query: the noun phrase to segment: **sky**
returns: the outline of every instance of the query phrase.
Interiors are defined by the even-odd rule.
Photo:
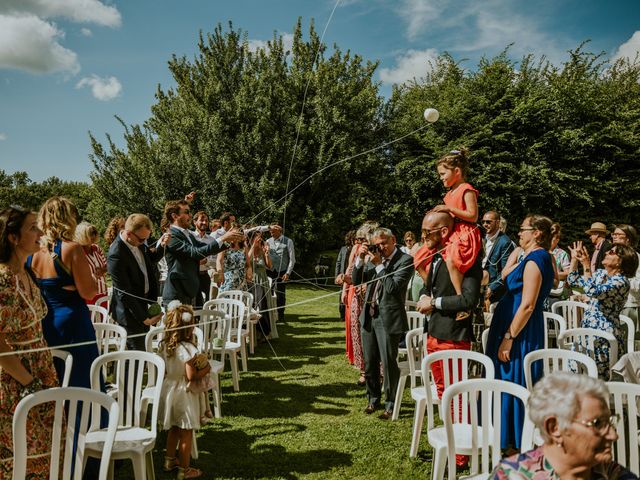
[[[219,23],[226,27],[229,21],[248,34],[250,48],[259,48],[277,32],[288,43],[298,17],[302,18],[305,33],[312,18],[320,35],[324,32],[324,42],[380,62],[376,75],[382,95],[389,96],[393,85],[426,75],[430,61],[445,51],[472,70],[482,56],[493,56],[512,43],[508,54],[516,61],[528,53],[543,56],[559,66],[583,40],[590,40],[587,50],[606,53],[608,58],[635,58],[640,50],[640,0],[220,0],[0,0],[0,169],[7,173],[26,171],[31,179],[38,182],[54,175],[64,180],[88,181],[91,170],[89,131],[104,145],[109,134],[117,145],[123,144],[123,128],[116,115],[128,125],[143,123],[149,116],[158,85],[165,90],[175,85],[166,64],[173,55],[195,58],[199,32],[212,32]]]

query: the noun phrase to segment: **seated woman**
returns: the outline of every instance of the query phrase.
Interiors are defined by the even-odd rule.
[[[594,271],[592,276],[590,260],[588,253],[582,242],[577,242],[570,247],[571,255],[570,273],[567,280],[571,286],[582,288],[588,298],[589,308],[585,310],[580,327],[599,329],[613,334],[618,341],[618,351],[620,355],[624,352],[626,342],[620,324],[619,316],[627,300],[630,287],[629,278],[635,275],[639,262],[635,251],[630,247],[623,245],[615,245],[606,252],[602,264],[605,268]],[[610,355],[608,342],[603,340],[594,342],[593,348],[600,378],[607,380],[609,376],[609,363]],[[583,275],[578,274],[578,263],[583,264]]]
[[[615,429],[618,419],[616,415],[612,416],[607,404],[609,393],[606,385],[603,381],[583,375],[577,375],[565,372],[555,372],[541,379],[535,386],[528,402],[530,418],[545,440],[543,445],[530,451],[503,459],[495,469],[489,478],[502,480],[516,478],[541,480],[554,479],[602,479],[617,480],[638,479],[635,474],[613,461],[612,447],[618,436]]]

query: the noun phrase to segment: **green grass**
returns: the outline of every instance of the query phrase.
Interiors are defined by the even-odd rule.
[[[408,455],[412,428],[413,402],[406,390],[400,420],[393,422],[379,420],[376,414],[369,416],[362,413],[366,403],[363,388],[355,386],[359,373],[348,364],[344,352],[344,324],[338,317],[337,295],[311,301],[318,296],[334,291],[291,285],[287,293],[287,303],[309,302],[286,308],[286,323],[278,325],[280,338],[271,342],[279,360],[267,344],[260,344],[249,360],[249,371],[240,375],[240,393],[232,392],[230,373],[225,372],[223,379],[223,417],[206,426],[197,433],[200,457],[191,463],[205,472],[204,478],[244,479],[249,478],[298,479],[348,478],[352,479],[429,478],[431,453],[423,436],[421,455],[417,460],[411,460]],[[160,479],[174,478],[162,471],[165,436],[160,434],[154,451],[156,476]],[[117,473],[117,478],[132,478],[129,465],[123,465]]]

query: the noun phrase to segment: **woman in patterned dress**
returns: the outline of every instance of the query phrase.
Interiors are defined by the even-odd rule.
[[[13,206],[0,213],[0,353],[40,348],[48,346],[43,337],[41,321],[47,313],[47,307],[36,284],[24,267],[26,258],[39,250],[42,233],[38,228],[36,215],[19,207]],[[58,387],[58,380],[49,350],[20,355],[0,356],[0,479],[12,478],[13,462],[12,421],[15,408],[23,396],[46,387]],[[54,416],[54,412],[47,404],[31,410],[27,424],[27,436],[28,446],[27,469],[30,479],[45,479],[49,477],[51,439]]]
[[[602,330],[613,334],[618,341],[618,351],[623,354],[625,346],[625,339],[620,324],[619,316],[627,300],[630,287],[629,278],[634,276],[638,266],[638,258],[635,252],[631,247],[624,245],[615,245],[606,253],[602,263],[604,269],[599,269],[592,273],[590,269],[590,259],[587,251],[581,242],[577,242],[570,247],[571,255],[570,273],[567,280],[571,286],[582,288],[589,299],[589,308],[585,310],[584,316],[581,323],[581,327]],[[594,350],[599,377],[605,380],[609,379],[609,359],[610,355],[608,342],[604,340],[597,340],[593,346],[585,345],[581,347]],[[583,275],[578,274],[578,263],[583,264]]]
[[[219,253],[217,257],[217,268],[218,274],[224,273],[224,281],[219,288],[220,292],[232,290],[246,290],[247,280],[251,281],[251,271],[250,266],[247,261],[247,256],[245,252],[245,246],[244,242],[233,242],[230,248]]]
[[[95,226],[87,222],[83,221],[77,226],[75,234],[75,239],[82,247],[84,251],[90,267],[91,273],[96,283],[97,293],[93,298],[86,301],[87,305],[93,305],[99,299],[108,295],[106,281],[107,265],[107,261],[101,248],[97,245],[98,237],[98,232]]]

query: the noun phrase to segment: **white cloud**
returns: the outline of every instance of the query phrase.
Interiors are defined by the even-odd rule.
[[[619,59],[624,58],[631,62],[633,62],[640,59],[640,31],[636,31],[630,38],[630,39],[621,45],[620,46],[612,57],[612,61],[615,61]]]
[[[83,78],[76,84],[76,88],[79,89],[87,86],[91,86],[92,95],[97,99],[103,101],[109,101],[119,96],[122,91],[122,86],[119,80],[115,77],[101,78],[96,75],[90,75],[92,76]]]
[[[266,49],[268,41],[264,40],[254,39],[248,39],[248,46],[250,51],[254,52],[260,49]],[[284,51],[291,51],[293,45],[293,41],[294,37],[292,33],[285,33],[278,34],[282,36],[282,38]]]
[[[431,64],[436,61],[439,53],[433,48],[424,50],[409,50],[405,53],[396,57],[396,68],[380,68],[380,78],[383,84],[400,84],[413,79],[419,79],[425,76],[431,69]]]
[[[80,23],[88,22],[110,27],[119,27],[121,24],[121,16],[116,7],[105,4],[98,0],[3,0],[0,3],[0,13],[6,13],[11,15],[32,14],[42,18],[50,18],[63,17],[75,22]]]
[[[414,40],[421,33],[432,28],[432,22],[438,19],[442,14],[444,7],[444,2],[441,0],[403,0],[401,6],[398,11],[399,15],[407,22],[407,36],[410,40]]]
[[[7,139],[7,135],[5,133],[1,132],[0,133],[0,141],[3,141]]]
[[[83,27],[84,28],[81,28],[80,32],[83,36],[87,37],[91,37],[93,35],[91,30]]]
[[[23,70],[32,73],[66,72],[76,74],[80,69],[76,53],[61,46],[58,40],[64,37],[64,33],[52,24],[44,21],[32,15],[24,16],[12,16],[0,15],[0,68],[11,68]]]

